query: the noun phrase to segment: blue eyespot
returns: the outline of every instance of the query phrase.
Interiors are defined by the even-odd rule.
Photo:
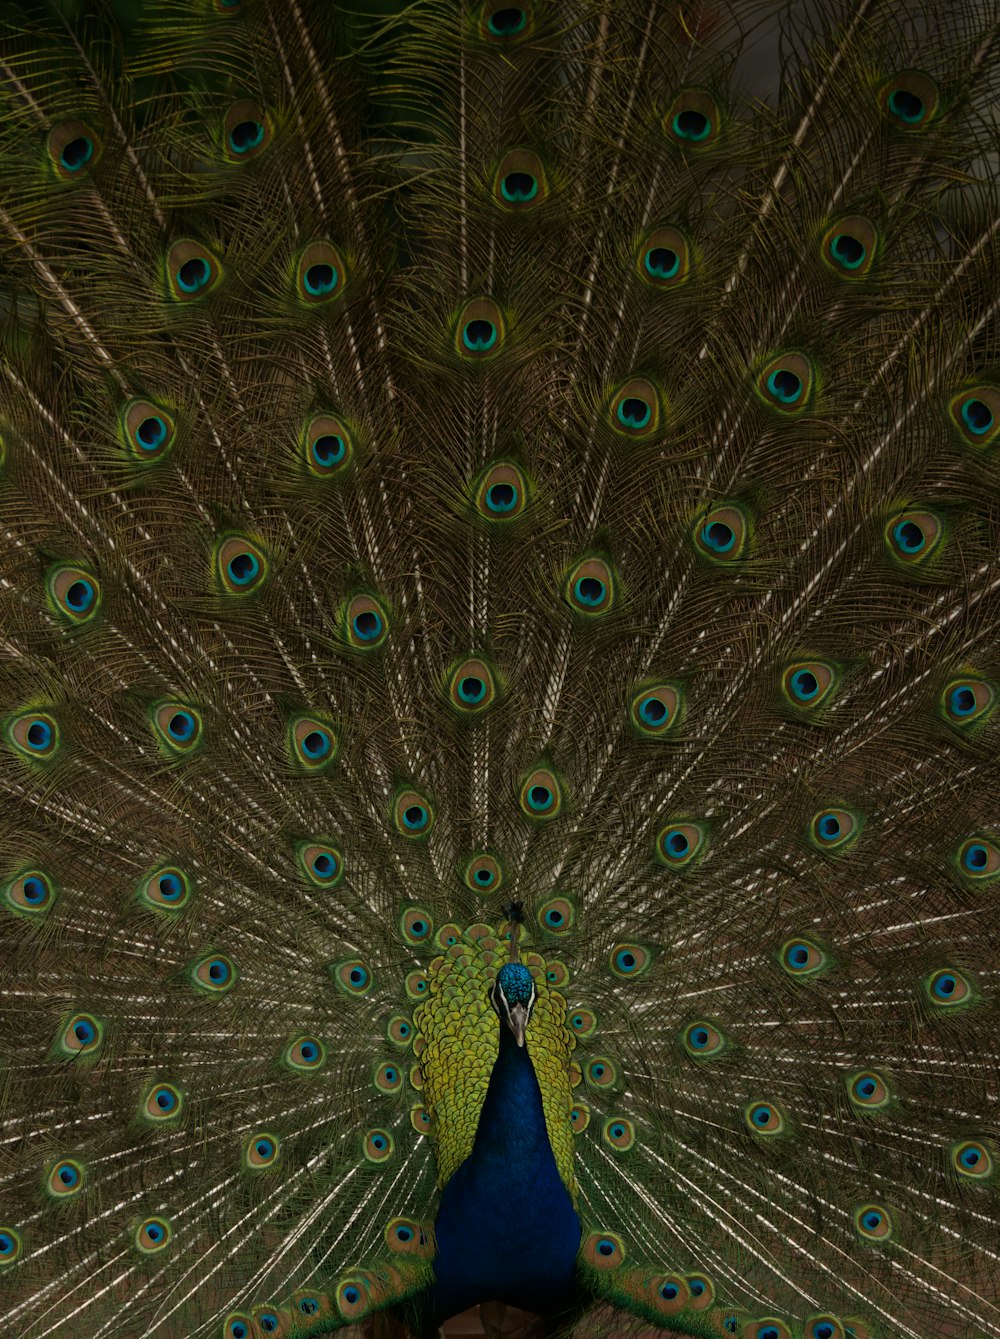
[[[164,873],[159,877],[158,884],[160,893],[165,901],[170,902],[178,900],[184,892],[184,887],[180,878],[175,873]]]
[[[137,427],[135,433],[136,440],[141,449],[152,452],[157,450],[164,442],[168,434],[167,426],[164,420],[158,416],[149,416],[141,421]]]
[[[458,694],[461,700],[471,705],[480,702],[486,695],[486,685],[482,679],[472,676],[467,676],[460,680],[457,688]]]
[[[630,429],[640,429],[648,425],[652,417],[652,407],[645,401],[637,397],[626,397],[619,402],[616,413],[619,423],[623,426]]]
[[[714,521],[702,528],[700,537],[704,545],[712,551],[721,554],[729,552],[736,543],[736,535],[732,527],[722,521]]]
[[[74,612],[83,613],[93,604],[95,596],[95,589],[91,582],[83,578],[79,578],[70,585],[66,592],[65,597],[66,602]]]
[[[52,727],[45,721],[40,719],[32,722],[28,727],[26,733],[27,742],[31,748],[40,751],[44,750],[50,746],[53,736]]]
[[[663,701],[656,697],[650,697],[643,700],[639,707],[639,714],[644,722],[653,726],[661,724],[669,713]]]
[[[949,709],[952,714],[959,717],[967,716],[976,710],[976,695],[972,688],[966,685],[957,685],[949,695]]]
[[[32,905],[36,905],[44,901],[47,890],[43,880],[37,876],[29,876],[22,881],[22,893],[25,901]]]
[[[926,542],[926,538],[922,529],[917,523],[911,520],[904,520],[896,524],[893,529],[893,537],[900,550],[908,554],[916,554],[923,548]]]
[[[841,824],[837,816],[831,813],[823,815],[817,822],[816,828],[819,836],[826,841],[832,841],[841,835]]]
[[[978,436],[988,433],[994,424],[994,415],[988,406],[981,400],[974,398],[970,398],[963,403],[960,410],[963,421],[970,432]]]
[[[331,744],[330,737],[325,731],[314,729],[305,735],[301,742],[301,747],[310,759],[320,759],[330,752]]]
[[[463,344],[471,352],[486,352],[493,346],[497,339],[497,328],[492,322],[482,318],[478,318],[468,322],[463,328],[462,335]]]
[[[977,873],[986,868],[989,860],[989,852],[984,845],[977,843],[970,843],[965,847],[962,857],[963,866],[971,873]]]
[[[830,244],[832,253],[838,262],[844,269],[853,270],[858,268],[865,260],[867,253],[865,248],[859,240],[850,234],[836,234]],[[820,1339],[818,1329],[814,1332]]]
[[[252,582],[257,576],[260,570],[260,563],[256,556],[248,551],[236,555],[228,561],[227,568],[230,578],[236,586],[244,586]]]
[[[180,289],[186,293],[193,294],[205,287],[210,280],[211,270],[209,263],[203,257],[193,257],[183,263],[176,272],[176,281]]]
[[[603,603],[606,597],[606,588],[603,582],[594,576],[589,576],[578,579],[574,586],[574,593],[580,604],[589,607],[596,607]]]
[[[794,403],[800,396],[802,388],[801,379],[793,372],[786,368],[779,368],[771,372],[767,379],[767,387],[774,398],[784,404]]]
[[[528,172],[514,171],[504,176],[501,181],[501,194],[506,201],[516,204],[527,203],[535,197],[538,191],[538,183],[536,178]]]
[[[515,35],[525,27],[527,22],[526,12],[520,8],[514,6],[497,9],[490,15],[487,25],[489,32],[495,36],[506,37]]]
[[[257,121],[247,120],[237,124],[229,133],[229,144],[233,152],[237,154],[244,154],[259,146],[264,139],[265,131],[263,124]]]
[[[790,678],[790,684],[793,694],[799,701],[807,702],[813,699],[819,690],[819,684],[817,678],[810,670],[801,669],[794,672]]]
[[[346,454],[346,444],[341,436],[333,434],[325,434],[318,437],[311,443],[310,450],[314,460],[321,468],[328,468],[341,462]]]
[[[644,258],[645,268],[650,275],[658,279],[669,279],[674,277],[680,269],[680,258],[677,252],[672,249],[663,247],[655,247],[646,252]]]
[[[181,742],[191,740],[196,727],[194,718],[190,712],[184,711],[178,711],[170,719],[168,726],[168,731],[173,738]]]
[[[92,141],[86,136],[81,135],[70,141],[63,149],[60,155],[60,164],[67,171],[73,173],[77,172],[89,162],[93,155],[94,149]]]
[[[914,93],[905,89],[898,88],[889,93],[888,104],[892,114],[901,120],[911,124],[916,124],[923,119],[925,109],[923,101]]]
[[[680,112],[675,115],[672,122],[672,129],[677,138],[693,143],[698,143],[705,139],[711,132],[711,123],[704,113],[691,109],[687,109]]]
[[[373,609],[368,609],[357,614],[353,620],[353,629],[359,640],[367,642],[375,640],[380,636],[383,630],[383,622],[377,611]]]
[[[502,514],[510,512],[518,505],[518,489],[510,482],[501,482],[491,485],[486,491],[486,502],[489,509],[495,513]]]
[[[320,297],[325,296],[333,292],[340,280],[335,266],[329,263],[317,263],[309,266],[305,271],[303,281],[307,292],[314,297]]]

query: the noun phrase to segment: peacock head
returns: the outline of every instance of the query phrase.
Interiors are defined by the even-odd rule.
[[[506,1023],[513,1034],[519,1047],[523,1047],[526,1028],[536,1001],[535,985],[530,971],[521,963],[507,962],[500,969],[490,993],[490,1001],[502,1024]]]

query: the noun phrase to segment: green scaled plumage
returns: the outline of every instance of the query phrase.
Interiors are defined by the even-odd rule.
[[[551,1334],[670,1332],[747,1339],[1000,1339],[998,1036],[1000,1021],[998,702],[1000,683],[999,15],[992,0],[905,5],[892,0],[769,0],[361,1],[350,13],[318,0],[32,0],[0,10],[0,1329],[21,1339],[258,1339],[334,1332],[428,1336],[447,1315],[456,1221],[511,1249],[515,1272],[471,1301],[518,1300],[518,1231],[580,1230],[550,1295],[524,1287]],[[465,1168],[493,1167],[508,1158],[466,1218],[438,1214]],[[505,962],[523,995],[507,1018],[495,984]]]

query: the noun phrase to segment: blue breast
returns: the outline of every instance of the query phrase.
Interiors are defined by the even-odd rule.
[[[548,1315],[564,1309],[572,1302],[574,1267],[580,1240],[580,1223],[570,1197],[560,1177],[546,1132],[541,1095],[527,1045],[520,1049],[506,1026],[500,1025],[500,1051],[493,1069],[472,1152],[444,1188],[436,1223],[435,1288],[430,1302],[435,1324],[481,1302],[496,1300]]]

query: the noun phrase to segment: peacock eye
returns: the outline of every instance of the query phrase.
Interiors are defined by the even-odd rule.
[[[678,288],[689,279],[691,271],[691,250],[686,236],[675,227],[656,228],[644,239],[637,252],[636,269],[640,279],[648,286],[662,290]]]
[[[340,298],[345,286],[346,269],[341,254],[331,243],[325,240],[316,240],[307,245],[299,255],[294,281],[294,290],[299,302],[308,307],[320,307]]]
[[[503,883],[503,871],[499,861],[496,857],[487,853],[482,853],[469,861],[464,870],[464,880],[468,888],[482,892],[494,892]]]
[[[657,683],[645,687],[633,695],[630,707],[631,722],[637,733],[647,738],[655,738],[663,736],[675,726],[680,715],[683,701],[682,691],[679,686],[667,683]]]
[[[489,468],[476,485],[473,494],[478,515],[493,524],[500,523],[500,528],[523,513],[528,499],[528,482],[522,470],[512,462],[501,461]]]
[[[397,831],[403,836],[409,839],[420,839],[426,837],[432,829],[434,818],[434,811],[428,798],[416,791],[407,789],[398,794],[393,807],[393,815]]]
[[[493,190],[494,200],[508,213],[527,213],[543,203],[548,194],[548,180],[541,160],[533,151],[522,149],[508,152],[499,165],[494,179]]]
[[[449,702],[468,719],[485,711],[495,701],[497,693],[497,678],[490,664],[482,658],[473,658],[460,662],[451,672],[448,688]]]
[[[720,135],[721,119],[719,108],[711,94],[705,89],[692,87],[680,91],[662,118],[662,128],[668,141],[685,150],[699,152],[711,146]]]
[[[538,768],[522,782],[519,793],[520,804],[523,814],[539,823],[548,821],[556,817],[561,810],[563,797],[560,780],[550,768]]]
[[[495,357],[503,348],[506,330],[504,318],[497,303],[490,298],[480,298],[467,303],[458,316],[455,331],[455,348],[460,358],[476,361],[486,361]]]
[[[593,557],[582,560],[571,570],[566,579],[564,589],[565,598],[571,609],[588,620],[607,614],[613,606],[616,592],[615,576],[609,564],[600,558]]]
[[[389,633],[389,617],[383,605],[371,595],[358,595],[350,601],[343,616],[343,623],[348,644],[356,650],[371,651],[384,643]]]
[[[618,387],[611,399],[609,414],[611,427],[619,434],[634,440],[649,438],[659,430],[664,409],[664,399],[658,386],[646,378],[634,378]]]

